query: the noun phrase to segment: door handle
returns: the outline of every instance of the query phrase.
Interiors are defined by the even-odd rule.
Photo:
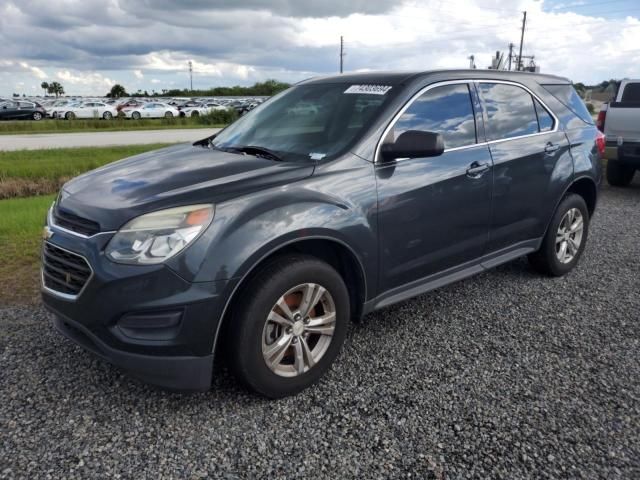
[[[546,154],[550,154],[554,153],[559,150],[560,146],[561,145],[550,143],[552,142],[548,142],[545,147],[545,152]]]
[[[488,170],[490,169],[489,163],[484,163],[480,164],[479,162],[473,162],[467,170],[466,173],[468,177],[474,178],[478,178]]]

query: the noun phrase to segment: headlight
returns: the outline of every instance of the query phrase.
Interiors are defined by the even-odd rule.
[[[111,240],[108,245],[106,251],[107,256],[112,260],[119,263],[134,264],[156,264],[161,263],[180,252],[198,237],[211,223],[214,213],[214,206],[209,204],[173,208],[143,215],[132,220],[122,227]]]

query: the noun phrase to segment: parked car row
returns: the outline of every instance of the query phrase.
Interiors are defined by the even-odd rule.
[[[234,109],[239,115],[243,115],[262,103],[267,97],[242,98],[119,98],[121,99],[69,97],[54,99],[38,97],[29,98],[11,99],[0,98],[0,119],[11,120],[40,120],[44,118],[70,119],[83,118],[111,119],[118,116],[135,119],[152,118],[194,117],[228,109]]]

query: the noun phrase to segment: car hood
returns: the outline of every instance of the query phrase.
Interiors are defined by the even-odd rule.
[[[191,204],[219,202],[264,188],[281,186],[313,175],[314,163],[279,162],[253,156],[223,152],[189,144],[182,144],[142,154],[113,163],[75,178],[65,184],[59,198],[59,207],[73,214],[99,222],[103,231],[116,230],[129,220],[143,214],[160,209]]]

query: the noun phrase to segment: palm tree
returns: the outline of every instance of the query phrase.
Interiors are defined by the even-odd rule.
[[[41,83],[41,87],[44,91],[46,97],[47,92],[49,88],[49,86],[48,82],[43,82]]]
[[[54,94],[55,94],[56,98],[60,95],[64,95],[64,90],[63,86],[59,83],[55,81],[48,85],[48,92]]]
[[[115,84],[111,89],[108,95],[106,96],[113,98],[119,98],[124,96],[128,96],[128,95],[125,88],[121,85],[119,84]]]

